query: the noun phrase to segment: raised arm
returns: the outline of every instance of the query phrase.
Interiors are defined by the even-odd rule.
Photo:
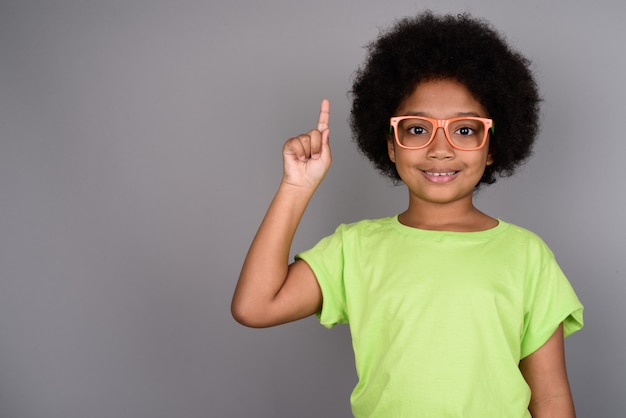
[[[247,254],[234,294],[231,306],[232,315],[241,324],[252,327],[266,327],[285,323],[311,315],[321,309],[322,295],[315,276],[306,263],[299,261],[289,264],[289,255],[292,241],[299,223],[310,200],[326,173],[331,163],[331,155],[329,143],[329,117],[330,105],[328,100],[322,100],[317,128],[288,140],[283,147],[283,176],[277,192],[263,220]]]

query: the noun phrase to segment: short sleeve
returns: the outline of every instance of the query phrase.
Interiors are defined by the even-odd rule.
[[[296,255],[295,258],[305,261],[313,271],[321,288],[323,300],[321,311],[317,313],[320,323],[325,327],[330,328],[337,324],[348,322],[346,295],[344,281],[344,264],[343,225],[338,227],[334,234],[324,238],[312,248]]]
[[[528,282],[525,294],[526,298],[525,303],[524,325],[521,348],[521,357],[523,358],[531,354],[538,349],[550,338],[561,322],[563,323],[564,335],[566,337],[581,329],[583,325],[583,307],[572,287],[551,253],[544,256],[544,262],[533,279]]]

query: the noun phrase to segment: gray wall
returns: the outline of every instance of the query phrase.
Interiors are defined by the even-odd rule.
[[[306,249],[343,222],[398,213],[406,206],[405,190],[379,177],[353,148],[347,123],[351,74],[364,57],[363,46],[394,19],[428,7],[438,11],[468,11],[487,18],[506,33],[510,41],[532,58],[544,98],[543,130],[534,157],[518,175],[480,193],[478,205],[491,214],[536,231],[548,242],[586,307],[586,328],[566,341],[569,371],[579,417],[621,417],[626,409],[625,317],[626,233],[624,185],[624,122],[626,89],[625,6],[621,1],[569,2],[475,0],[471,1],[215,1],[184,0],[34,1],[0,2],[0,414],[2,418],[330,417],[349,416],[348,396],[355,380],[349,335],[345,326],[326,331],[312,318],[270,330],[250,330],[230,319],[229,302],[243,258],[281,175],[281,145],[288,137],[314,127],[320,98],[331,98],[334,164],[309,210],[294,244],[294,250]]]

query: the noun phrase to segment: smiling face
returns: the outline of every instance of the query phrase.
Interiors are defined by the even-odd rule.
[[[390,159],[396,164],[396,168],[401,178],[408,187],[412,205],[422,202],[441,203],[463,202],[471,204],[474,189],[480,180],[487,165],[492,163],[493,159],[489,152],[489,141],[479,150],[466,151],[453,148],[446,139],[443,129],[438,129],[432,142],[425,148],[414,150],[401,148],[394,141],[393,137],[388,138],[388,150]],[[454,80],[441,79],[422,82],[418,84],[412,94],[402,101],[395,114],[397,116],[413,115],[441,119],[446,119],[464,116],[488,117],[487,111],[474,97],[464,85]]]

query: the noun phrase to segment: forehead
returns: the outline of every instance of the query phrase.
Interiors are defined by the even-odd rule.
[[[420,82],[416,85],[412,93],[403,100],[398,108],[397,114],[401,115],[418,114],[438,118],[448,118],[460,115],[475,114],[478,116],[488,116],[487,112],[483,105],[478,101],[465,85],[455,80],[447,79],[439,79]]]

